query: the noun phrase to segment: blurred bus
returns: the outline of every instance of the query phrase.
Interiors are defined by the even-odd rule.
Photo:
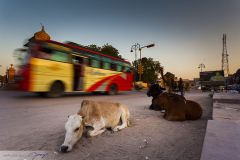
[[[125,91],[132,90],[133,84],[133,75],[130,64],[128,61],[118,58],[110,56],[81,47],[73,43],[66,44],[48,40],[50,41],[36,41],[29,43],[29,48],[22,59],[22,65],[20,65],[18,73],[20,89],[26,91],[34,92],[51,97],[59,97],[65,92],[106,92],[110,94],[115,94],[119,91]]]

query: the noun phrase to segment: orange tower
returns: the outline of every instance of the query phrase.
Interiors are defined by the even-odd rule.
[[[7,70],[8,78],[9,82],[14,80],[15,72],[15,67],[14,69],[13,64],[11,64],[9,69]]]

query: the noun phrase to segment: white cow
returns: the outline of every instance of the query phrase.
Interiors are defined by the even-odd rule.
[[[85,126],[88,126],[93,128],[93,130],[88,131],[88,135],[91,136],[95,136],[102,133],[107,129],[105,128],[110,128],[114,131],[116,131],[120,130],[129,126],[129,122],[130,114],[127,106],[118,103],[104,102],[85,100],[83,100],[80,111],[76,114],[69,116],[69,117],[65,125],[66,133],[64,142],[62,145],[60,150],[63,152],[71,151],[73,146],[81,137]]]

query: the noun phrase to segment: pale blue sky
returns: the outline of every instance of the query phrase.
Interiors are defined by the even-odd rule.
[[[29,38],[36,32],[40,30],[40,23],[44,23],[46,31],[50,34],[52,39],[60,42],[71,41],[85,45],[94,44],[101,45],[108,43],[112,45],[118,49],[122,56],[130,61],[134,60],[134,54],[130,52],[131,46],[136,43],[143,45],[151,43],[155,43],[156,47],[142,50],[142,56],[151,57],[159,61],[165,67],[165,71],[169,71],[176,74],[177,77],[189,78],[198,77],[198,64],[203,62],[206,66],[206,70],[213,70],[220,69],[221,65],[221,61],[222,43],[221,39],[223,33],[227,33],[227,45],[229,56],[230,73],[235,72],[240,66],[239,62],[240,58],[239,49],[240,51],[240,1],[234,0],[181,0],[167,0],[163,1],[159,0],[116,0],[112,1],[108,0],[87,0],[83,1],[65,0],[54,0],[50,1],[46,0],[37,1],[27,0],[0,0],[0,66],[0,75],[5,70],[7,65],[14,63],[13,54],[14,49],[22,47],[25,39]]]

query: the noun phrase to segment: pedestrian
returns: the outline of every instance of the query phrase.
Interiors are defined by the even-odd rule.
[[[179,91],[181,94],[181,96],[184,96],[184,86],[182,78],[180,78],[178,83],[178,87]]]

